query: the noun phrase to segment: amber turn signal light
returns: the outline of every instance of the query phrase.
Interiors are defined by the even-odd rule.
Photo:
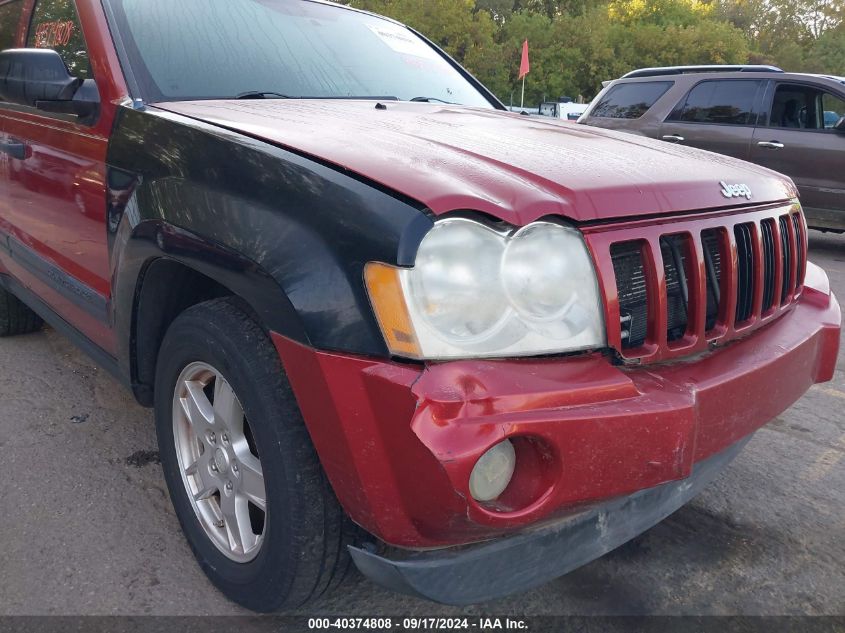
[[[371,262],[365,266],[364,276],[370,299],[380,327],[391,354],[413,358],[421,358],[420,347],[413,329],[400,280],[400,269],[383,263]]]

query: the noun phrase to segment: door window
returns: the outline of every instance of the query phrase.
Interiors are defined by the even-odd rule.
[[[774,127],[820,131],[831,130],[845,113],[845,100],[811,86],[792,84],[779,84],[775,92],[769,118],[769,126]]]
[[[10,0],[12,1],[0,4],[0,51],[17,47],[17,35],[20,22],[23,14],[24,4],[22,0]],[[0,101],[4,101],[1,97]]]
[[[37,0],[27,39],[27,47],[54,49],[59,53],[67,65],[71,75],[85,79],[92,78],[88,51],[81,25],[75,6],[74,0]]]
[[[4,50],[14,48],[17,43],[16,37],[23,12],[24,4],[22,0],[11,0],[11,1],[0,4],[0,50]]]
[[[822,98],[823,124],[825,129],[831,130],[843,116],[845,118],[845,100],[834,96],[828,93],[823,93]]]
[[[712,80],[699,83],[689,92],[685,100],[681,102],[669,118],[670,121],[727,125],[753,125],[755,121],[754,116],[754,104],[761,82],[754,80]]]
[[[639,119],[674,83],[670,81],[660,81],[658,82],[636,82],[619,84],[610,89],[595,106],[589,115],[593,117],[628,119]]]

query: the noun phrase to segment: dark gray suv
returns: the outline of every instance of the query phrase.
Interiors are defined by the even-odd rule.
[[[845,231],[845,77],[790,73],[771,66],[687,66],[636,70],[606,85],[579,120],[583,124],[620,130],[725,154],[753,162],[790,176],[798,187],[809,225],[822,230]]]

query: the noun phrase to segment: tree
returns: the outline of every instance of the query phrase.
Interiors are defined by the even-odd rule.
[[[630,24],[655,24],[663,26],[674,25],[690,26],[698,24],[712,15],[715,9],[711,3],[698,0],[613,0],[609,6],[609,14],[612,21]]]
[[[494,20],[499,25],[504,24],[512,14],[514,9],[514,0],[476,0],[476,11],[486,11]]]
[[[611,23],[609,38],[614,50],[614,56],[625,71],[640,67],[673,65],[745,63],[749,55],[749,49],[745,35],[735,26],[717,16],[714,5],[698,0],[613,0],[607,9]]]
[[[840,0],[718,0],[717,13],[721,18],[729,21],[744,32],[752,50],[748,60],[757,63],[772,63],[791,71],[806,71],[829,66],[836,67],[835,58],[828,63],[821,59],[818,51],[814,52],[820,40],[828,33],[835,30],[845,19],[845,4]],[[822,50],[828,50],[830,43],[822,44]]]
[[[551,19],[561,16],[573,16],[582,15],[592,3],[587,0],[515,0],[514,5],[514,11],[524,11],[544,14]]]
[[[845,76],[845,25],[841,25],[836,29],[826,31],[814,44],[807,54],[805,66],[809,72],[825,73],[840,76]]]
[[[510,15],[517,12],[541,13],[552,19],[561,15],[577,16],[582,15],[592,6],[598,4],[589,0],[476,0],[477,9],[490,12],[497,22],[502,23],[507,20]]]

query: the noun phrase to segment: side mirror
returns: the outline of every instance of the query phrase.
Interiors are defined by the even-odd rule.
[[[95,82],[71,76],[62,58],[56,51],[47,49],[23,48],[0,51],[0,97],[11,103],[37,108],[45,111],[76,115],[83,120],[93,120],[99,112],[100,97]]]
[[[845,116],[841,116],[837,122],[834,126],[834,130],[838,132],[845,133]]]

